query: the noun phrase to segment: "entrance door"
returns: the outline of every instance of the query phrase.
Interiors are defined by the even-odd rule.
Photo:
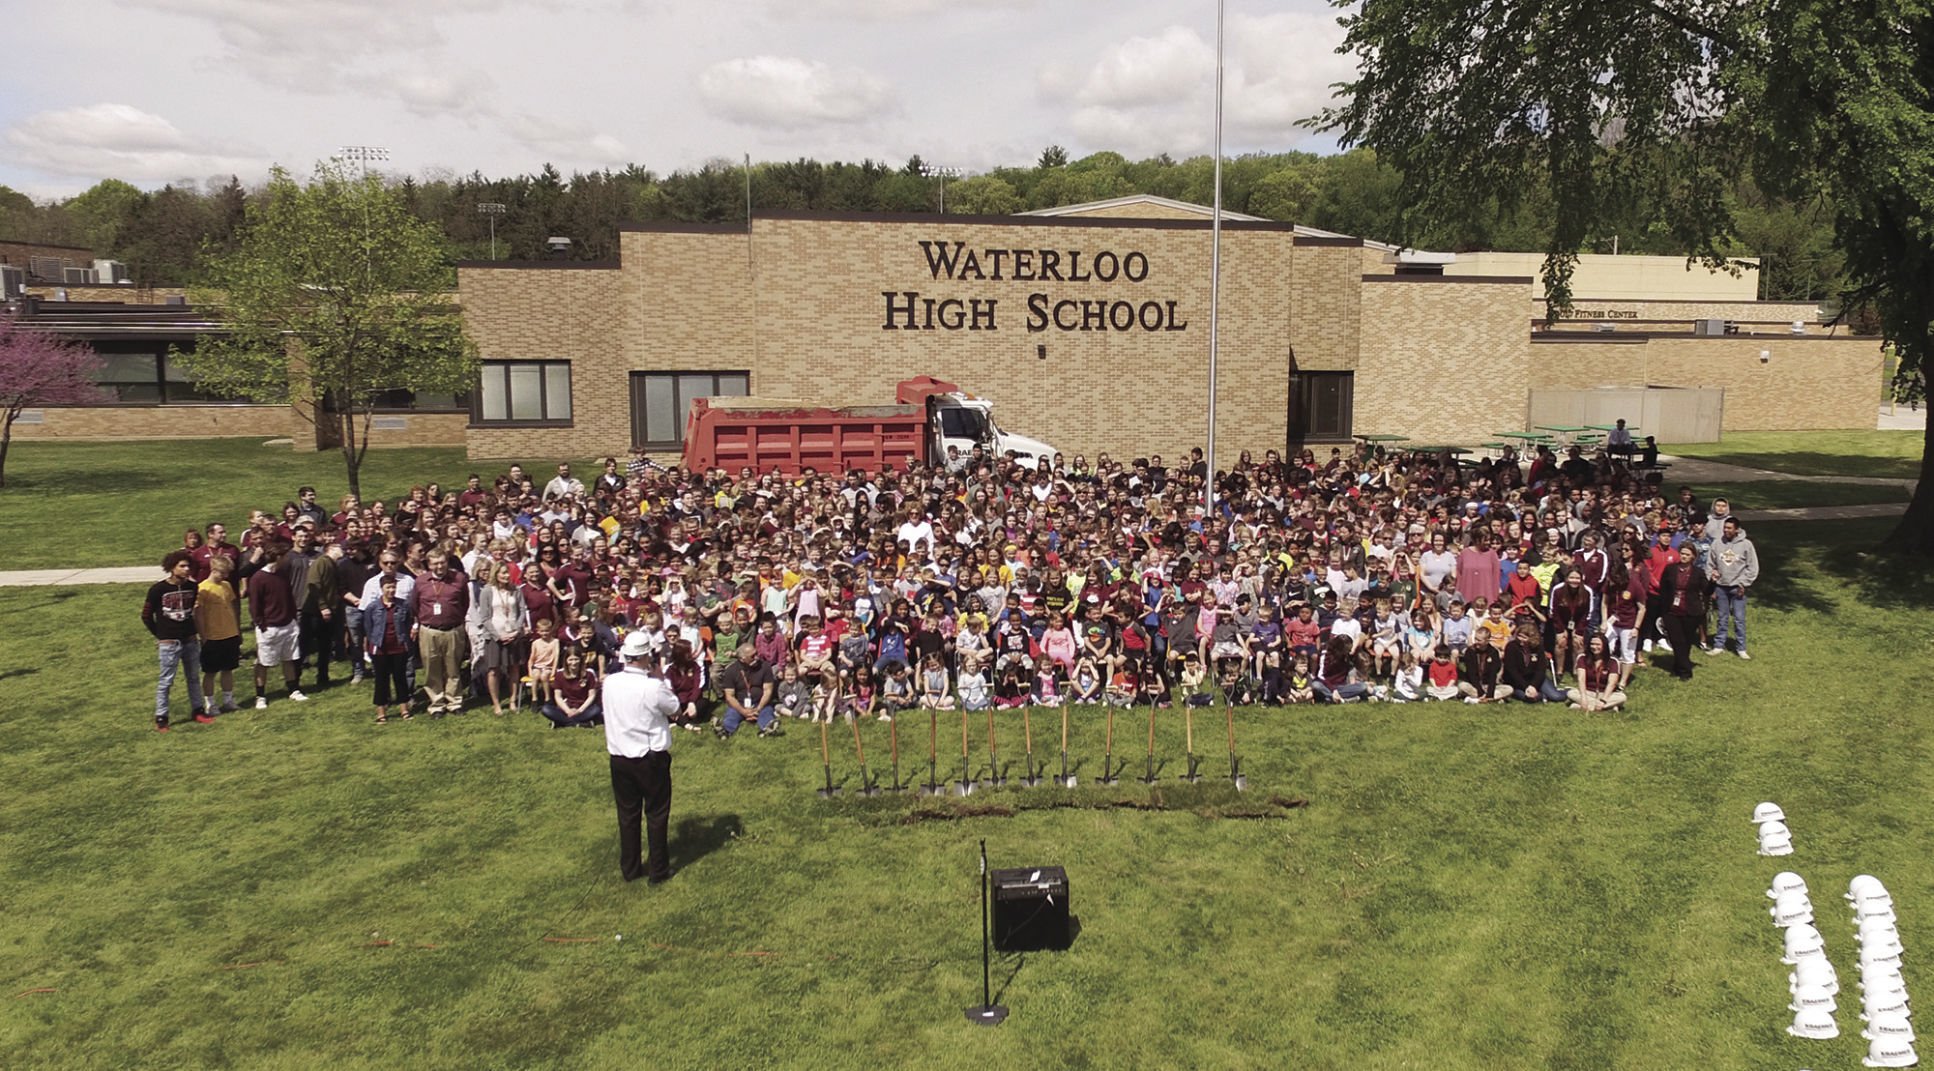
[[[1291,372],[1288,408],[1288,422],[1290,445],[1293,450],[1308,441],[1342,441],[1351,438],[1353,422],[1353,372],[1302,372]]]

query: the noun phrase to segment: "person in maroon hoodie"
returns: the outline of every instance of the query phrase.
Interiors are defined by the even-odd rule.
[[[703,670],[691,645],[683,639],[671,641],[666,667],[666,678],[678,700],[678,710],[669,718],[672,724],[697,732],[710,715],[709,704],[703,697],[705,680]]]
[[[290,700],[297,702],[308,701],[298,684],[301,667],[296,599],[284,565],[292,544],[286,539],[273,535],[257,544],[243,573],[247,583],[247,598],[256,641],[256,665],[255,669],[256,709],[266,709],[269,704],[266,695],[268,668],[280,664]]]
[[[161,563],[167,575],[148,589],[141,613],[143,624],[157,640],[159,663],[154,719],[158,732],[170,729],[170,695],[175,678],[184,666],[192,712],[196,721],[205,724],[215,720],[207,714],[199,676],[199,647],[195,613],[198,586],[192,577],[194,563],[190,551],[185,548],[170,552]]]

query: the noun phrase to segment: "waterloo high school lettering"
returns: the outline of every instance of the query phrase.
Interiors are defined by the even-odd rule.
[[[994,281],[1140,284],[1150,276],[1147,256],[1139,251],[1094,251],[1035,248],[969,248],[965,242],[917,241],[932,280],[969,283]],[[1139,301],[1059,297],[1045,290],[1027,294],[1025,326],[1029,333],[1048,331],[1184,331],[1189,323],[1178,313],[1176,300],[1148,299]],[[999,298],[985,297],[931,296],[915,290],[881,291],[886,304],[882,330],[994,331],[999,329]]]

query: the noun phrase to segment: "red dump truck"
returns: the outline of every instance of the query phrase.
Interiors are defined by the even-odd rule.
[[[684,464],[688,469],[769,472],[795,475],[808,468],[821,473],[886,467],[903,468],[933,459],[965,458],[977,444],[994,457],[1013,451],[1029,466],[1055,453],[1052,447],[1037,440],[1002,432],[993,421],[990,401],[964,393],[955,385],[925,375],[898,383],[895,405],[838,406],[802,400],[747,397],[700,398],[691,403],[685,431]]]

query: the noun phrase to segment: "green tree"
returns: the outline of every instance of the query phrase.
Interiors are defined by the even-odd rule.
[[[1035,167],[1042,170],[1066,166],[1069,161],[1067,150],[1058,144],[1052,144],[1042,150]]]
[[[1318,190],[1313,176],[1304,169],[1292,165],[1276,169],[1257,182],[1251,194],[1248,209],[1250,213],[1281,221],[1294,222],[1304,219],[1316,198]]]
[[[145,200],[145,195],[133,185],[117,179],[104,179],[86,191],[67,201],[64,207],[81,232],[85,244],[99,255],[106,256],[117,252],[121,249],[123,231],[128,228]]]
[[[385,391],[458,392],[473,388],[477,374],[476,349],[449,294],[454,282],[437,228],[410,215],[401,198],[377,175],[357,176],[337,160],[320,165],[305,186],[277,167],[266,190],[250,200],[238,248],[208,264],[210,291],[194,293],[194,302],[219,308],[225,330],[179,356],[196,379],[214,390],[271,403],[287,403],[316,423],[320,438],[340,446],[350,491],[357,494],[374,401]]]
[[[1847,282],[1846,307],[1872,306],[1897,357],[1896,389],[1924,399],[1934,332],[1934,105],[1934,3],[1916,0],[1847,5],[1834,0],[1617,0],[1335,0],[1347,13],[1345,48],[1360,60],[1359,77],[1342,87],[1345,102],[1312,120],[1348,145],[1370,145],[1402,174],[1397,240],[1464,218],[1495,195],[1506,210],[1534,175],[1549,191],[1555,217],[1543,273],[1554,306],[1567,305],[1574,258],[1606,223],[1649,203],[1652,220],[1683,251],[1711,265],[1726,265],[1740,232],[1734,182],[1748,174],[1768,194],[1802,202],[1818,197],[1830,206]],[[1918,488],[1888,546],[1934,556],[1934,422],[1930,422]]]
[[[950,184],[948,194],[950,209],[957,213],[971,215],[1003,215],[1016,213],[1023,207],[1019,195],[1009,183],[998,177],[982,175],[966,178]]]

